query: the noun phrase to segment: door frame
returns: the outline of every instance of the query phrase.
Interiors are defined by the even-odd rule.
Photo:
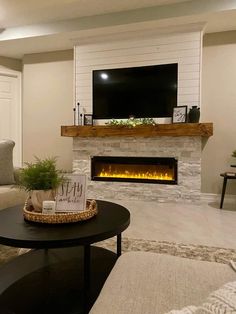
[[[22,152],[23,154],[22,145],[22,95],[22,73],[18,71],[6,69],[5,68],[0,66],[0,76],[2,76],[16,78],[17,86],[17,101],[16,112],[15,112],[17,120],[17,129],[16,140],[18,148],[15,152],[16,164],[13,166],[22,167],[22,158],[23,160]]]

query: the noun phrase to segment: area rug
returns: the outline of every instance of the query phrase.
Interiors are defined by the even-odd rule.
[[[206,246],[202,245],[185,244],[163,241],[156,241],[139,239],[123,238],[122,241],[122,252],[139,251],[151,252],[158,253],[167,254],[187,258],[206,261],[224,263],[229,263],[230,259],[236,262],[236,250],[234,249],[223,248]],[[6,262],[15,257],[19,254],[19,249],[0,245],[0,265]],[[96,245],[115,251],[116,249],[116,238],[112,238],[98,243]]]
[[[11,247],[0,245],[0,265],[1,265],[6,262],[15,257],[18,255],[19,249]]]
[[[172,255],[187,258],[206,261],[224,263],[228,264],[230,260],[236,261],[236,249],[231,249],[223,248],[200,245],[186,244],[178,243],[163,241],[155,241],[138,239],[122,238],[122,252],[137,251],[141,251],[159,253]],[[98,243],[97,245],[107,248],[113,251],[117,250],[116,249],[116,239],[112,238]]]

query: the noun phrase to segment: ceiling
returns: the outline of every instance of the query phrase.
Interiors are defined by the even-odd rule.
[[[166,5],[183,2],[190,1],[192,0],[133,0],[129,1],[125,0],[51,0],[0,0],[0,26],[5,28],[10,27],[33,24],[40,23],[44,23],[68,19],[72,19],[80,17],[97,15],[101,14],[119,12],[155,6]]]
[[[26,0],[0,0],[0,56],[18,58],[22,58],[25,54],[67,49],[73,48],[74,43],[86,38],[90,38],[95,41],[100,35],[123,33],[134,30],[137,32],[147,29],[157,29],[180,25],[186,25],[194,23],[205,22],[205,32],[216,32],[232,30],[236,30],[236,0],[133,0],[129,1],[125,0]]]

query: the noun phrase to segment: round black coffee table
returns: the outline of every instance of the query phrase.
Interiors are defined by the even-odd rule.
[[[110,202],[98,200],[98,215],[89,220],[77,223],[58,225],[48,225],[24,221],[22,213],[23,206],[17,206],[0,211],[0,244],[16,247],[37,249],[16,258],[10,262],[3,265],[0,269],[0,312],[20,314],[34,313],[78,313],[87,312],[95,300],[105,280],[113,266],[117,257],[121,254],[121,233],[130,225],[130,212],[123,206]],[[112,237],[117,235],[117,254],[103,248],[90,246],[92,244]],[[42,310],[37,302],[40,298],[48,306]],[[81,307],[81,303],[86,306]]]

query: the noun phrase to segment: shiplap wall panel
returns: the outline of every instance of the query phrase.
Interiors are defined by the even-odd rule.
[[[175,44],[158,45],[145,47],[139,47],[135,48],[135,52],[133,47],[131,48],[117,50],[117,49],[110,50],[104,51],[97,51],[96,54],[96,59],[104,59],[104,57],[108,58],[111,57],[111,58],[124,56],[137,55],[144,55],[152,53],[159,53],[164,52],[164,53],[183,50],[198,50],[199,48],[199,44],[198,40],[193,42],[187,42]],[[79,60],[93,60],[94,58],[94,52],[86,52],[82,53],[81,51],[79,58]]]
[[[167,53],[164,57],[164,53],[162,57],[161,58],[159,54],[155,54],[155,56],[153,55],[149,55],[149,59],[145,54],[145,58],[143,57],[132,56],[119,58],[119,59],[115,58],[111,59],[104,58],[103,60],[95,60],[90,64],[85,64],[85,62],[82,66],[80,63],[77,64],[76,69],[78,74],[88,73],[88,71],[90,71],[94,69],[100,69],[102,64],[104,70],[105,69],[113,68],[115,63],[117,68],[122,67],[129,67],[138,66],[139,64],[146,65],[153,65],[153,62],[158,62],[158,64],[174,63],[178,62],[178,58],[174,57],[167,57]],[[199,66],[198,62],[193,63],[193,62],[186,64],[182,62],[181,65],[186,67],[180,68],[181,72],[185,71],[189,68],[190,72],[191,71],[190,66],[200,67]],[[199,53],[198,55],[198,60],[199,58]]]
[[[144,61],[157,60],[157,59],[162,60],[175,59],[176,57],[176,51],[170,51],[164,52],[156,51],[155,53],[135,54],[130,53],[130,55],[122,56],[106,56],[105,52],[103,58],[96,58],[96,56],[92,57],[94,58],[88,59],[78,60],[78,64],[80,67],[87,66],[98,66],[107,64],[111,64],[128,63]],[[195,57],[200,55],[200,49],[188,49],[184,50],[181,50],[181,56],[182,58],[187,57]],[[177,52],[180,53],[180,51]]]
[[[179,79],[178,82],[178,88],[191,87],[199,87],[200,85],[200,83],[198,79],[187,80],[183,80]]]
[[[75,66],[76,102],[80,102],[83,113],[92,113],[92,70],[119,68],[166,64],[173,63],[178,63],[178,105],[186,105],[190,106],[195,105],[200,106],[200,80],[201,58],[201,31],[196,32],[159,35],[155,37],[134,39],[113,41],[101,43],[82,44],[75,47]]]
[[[182,33],[173,35],[163,34],[162,36],[158,35],[155,37],[152,36],[148,39],[144,37],[136,40],[134,39],[111,41],[113,42],[109,41],[101,43],[97,43],[93,44],[94,43],[84,44],[80,45],[80,53],[84,52],[88,53],[89,52],[112,50],[118,49],[119,50],[126,49],[130,47],[132,48],[152,46],[159,45],[164,45],[170,43],[177,43],[175,44],[187,42],[199,41],[200,32],[196,31],[198,32]]]
[[[199,93],[199,88],[198,86],[196,87],[184,87],[182,88],[178,87],[178,90],[179,94],[184,95],[190,95],[195,94],[195,95]]]

